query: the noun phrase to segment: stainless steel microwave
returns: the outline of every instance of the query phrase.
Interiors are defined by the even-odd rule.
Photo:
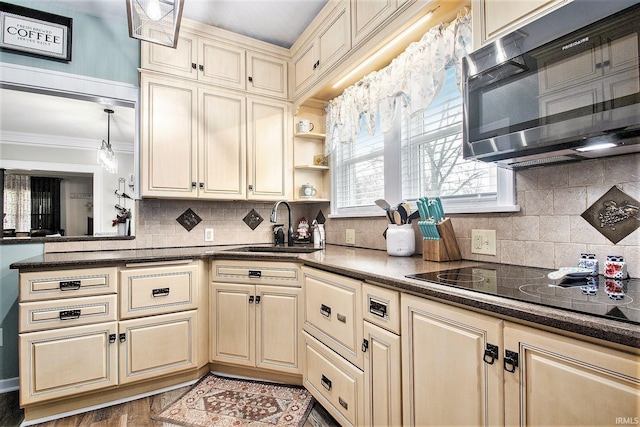
[[[477,50],[463,59],[463,97],[464,101],[463,154],[464,158],[495,162],[502,166],[516,169],[544,164],[631,153],[640,151],[640,1],[574,0],[568,4],[520,29]]]

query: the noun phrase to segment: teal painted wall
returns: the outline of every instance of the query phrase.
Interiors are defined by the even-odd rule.
[[[43,254],[45,244],[39,243],[30,243],[28,244],[10,244],[0,245],[0,326],[3,332],[3,345],[0,349],[0,380],[15,378],[19,377],[18,359],[18,271],[8,268],[12,263]]]
[[[64,16],[73,19],[72,44],[72,62],[62,62],[38,57],[30,56],[7,50],[0,50],[0,61],[13,64],[38,68],[127,83],[138,86],[138,74],[137,69],[140,63],[140,41],[129,38],[125,1],[122,0],[122,16],[115,17],[111,20],[104,20],[94,16],[56,7],[53,1],[13,0],[7,2],[18,5]]]

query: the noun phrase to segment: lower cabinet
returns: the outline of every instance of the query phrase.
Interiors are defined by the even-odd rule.
[[[303,384],[312,394],[336,419],[342,426],[359,426],[363,424],[365,407],[364,400],[364,372],[350,363],[334,352],[312,336],[304,332],[305,351],[304,352],[306,360],[303,376]]]
[[[301,364],[300,360],[301,348],[300,330],[302,322],[302,289],[297,287],[260,285],[213,283],[210,294],[211,331],[210,346],[211,361],[215,361],[297,374],[301,374]]]
[[[119,374],[120,384],[126,384],[132,382],[191,369],[197,369],[197,339],[198,335],[197,314],[196,310],[188,311],[129,320],[119,322]]]
[[[509,358],[505,360],[505,424],[512,425],[601,425],[638,424],[640,413],[640,358],[637,353],[633,354],[515,324],[506,321],[504,332],[504,342]]]
[[[503,407],[503,367],[498,359],[502,340],[503,321],[492,317],[421,298],[404,294],[401,298],[402,340],[403,424],[411,426],[444,425],[467,425],[479,426],[500,425],[504,424]],[[496,354],[490,353],[495,348]]]
[[[74,395],[80,392],[88,392],[118,385],[118,348],[116,342],[118,323],[112,322],[26,333],[19,336],[20,359],[20,398],[21,406]]]
[[[364,321],[364,338],[365,342],[364,353],[364,395],[365,401],[364,426],[402,426],[401,365],[401,347],[400,336],[366,321]]]

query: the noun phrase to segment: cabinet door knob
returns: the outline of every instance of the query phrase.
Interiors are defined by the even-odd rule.
[[[192,182],[191,185],[192,189],[195,189],[197,185],[197,184],[196,182]]]
[[[203,65],[199,65],[198,67],[200,71],[204,71],[204,66]]]
[[[254,296],[252,295],[253,296],[249,296],[249,301],[248,299],[249,304],[252,304],[254,301]]]
[[[249,82],[253,82],[253,78],[250,76],[249,75],[248,80]]]
[[[197,68],[197,64],[196,63],[192,63],[191,65],[192,69],[196,69]]]
[[[204,189],[204,182],[200,182],[199,184],[199,188],[202,189]]]
[[[261,298],[260,296],[256,296],[255,299],[256,306],[258,304],[260,304]]]
[[[126,341],[126,333],[120,333],[119,336],[119,340],[122,344],[123,343]]]

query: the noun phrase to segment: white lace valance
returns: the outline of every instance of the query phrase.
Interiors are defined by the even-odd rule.
[[[430,30],[417,42],[411,44],[385,68],[372,72],[355,84],[345,89],[343,94],[330,101],[326,108],[326,155],[330,154],[338,142],[346,143],[354,141],[360,132],[361,119],[363,115],[367,133],[372,136],[376,131],[376,121],[379,111],[381,131],[385,132],[390,129],[394,120],[396,102],[402,102],[409,110],[411,114],[426,109],[442,87],[447,67],[456,65],[458,85],[461,78],[459,63],[461,58],[471,51],[471,14],[467,11],[449,24],[440,24]]]

